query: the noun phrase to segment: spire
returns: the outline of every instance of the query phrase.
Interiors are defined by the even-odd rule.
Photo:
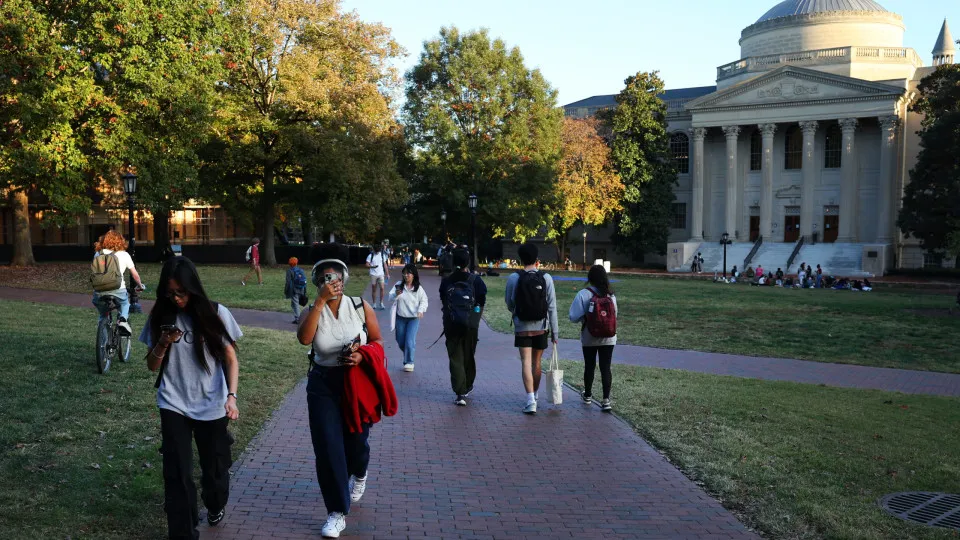
[[[933,55],[933,65],[936,66],[947,64],[953,64],[955,52],[954,42],[945,18],[942,27],[932,53]]]

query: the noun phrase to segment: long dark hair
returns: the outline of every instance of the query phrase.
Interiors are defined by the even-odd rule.
[[[204,345],[217,362],[223,362],[226,357],[225,341],[232,341],[214,306],[208,298],[202,285],[194,263],[186,257],[178,256],[166,261],[162,268],[157,289],[157,299],[150,314],[151,343],[158,343],[161,334],[160,325],[174,321],[179,310],[173,300],[167,297],[169,280],[174,280],[191,295],[183,312],[193,320],[195,357],[197,361],[206,372],[210,372],[204,352]]]
[[[589,282],[597,291],[602,296],[613,295],[614,292],[610,285],[607,272],[602,265],[595,265],[590,268],[587,277]]]
[[[402,273],[409,273],[413,275],[413,288],[414,292],[418,291],[420,287],[420,282],[419,277],[418,270],[415,264],[410,263],[404,266],[401,272],[401,281],[403,284]]]

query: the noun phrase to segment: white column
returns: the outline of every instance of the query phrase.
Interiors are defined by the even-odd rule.
[[[691,241],[703,241],[704,193],[704,139],[708,128],[694,128],[690,130],[693,142],[693,167],[692,190],[692,207],[691,211],[692,219],[692,234]]]
[[[760,234],[767,243],[772,240],[773,178],[773,147],[776,124],[758,124],[762,137],[762,178],[760,202]]]
[[[813,214],[816,180],[820,170],[815,159],[815,135],[818,125],[817,121],[805,121],[799,123],[803,136],[802,179],[801,202],[800,232],[805,241],[809,241],[812,233]]]
[[[896,130],[900,119],[896,116],[879,117],[881,130],[880,147],[880,165],[877,195],[877,243],[888,243],[892,241],[891,203],[895,169],[894,160],[896,153]]]
[[[838,243],[852,243],[857,241],[857,236],[859,185],[857,156],[855,150],[855,133],[858,121],[854,118],[846,118],[838,121],[842,131],[841,180],[840,203],[839,208]]]
[[[727,166],[726,173],[726,196],[725,231],[733,238],[736,233],[737,227],[737,208],[736,204],[737,194],[737,154],[738,136],[741,128],[738,126],[724,126],[723,129],[726,139]]]

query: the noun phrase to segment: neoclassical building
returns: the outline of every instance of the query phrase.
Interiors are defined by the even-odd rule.
[[[666,263],[670,270],[686,270],[694,253],[703,252],[706,270],[720,269],[723,251],[718,241],[725,232],[734,243],[728,246],[728,264],[761,264],[766,268],[785,268],[793,255],[792,272],[803,260],[837,273],[878,275],[894,266],[915,267],[943,264],[924,255],[914,239],[905,239],[895,225],[903,191],[919,150],[920,117],[908,111],[920,80],[941,64],[954,62],[954,44],[945,20],[933,50],[932,66],[926,66],[917,51],[903,46],[904,20],[871,0],[786,0],[779,3],[740,33],[741,58],[717,68],[716,86],[669,90],[662,97],[667,102],[671,145],[679,172],[672,234]],[[565,106],[567,116],[582,117],[615,104],[613,95],[588,98]]]

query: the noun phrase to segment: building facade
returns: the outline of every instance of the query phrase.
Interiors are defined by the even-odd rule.
[[[671,146],[679,173],[671,238],[666,264],[670,270],[686,270],[695,252],[704,253],[706,271],[718,267],[720,254],[719,240],[725,232],[734,243],[726,248],[736,265],[744,262],[785,268],[792,254],[795,267],[806,257],[824,263],[839,273],[878,275],[891,268],[939,265],[945,261],[929,261],[914,239],[905,239],[895,225],[904,187],[918,155],[920,118],[909,111],[919,82],[940,64],[953,63],[954,48],[946,20],[934,46],[932,66],[926,67],[917,51],[903,46],[903,19],[870,0],[786,0],[778,4],[741,32],[741,58],[717,68],[716,86],[669,90],[661,97],[667,102]],[[614,96],[598,96],[564,106],[568,116],[583,117],[614,104]]]

